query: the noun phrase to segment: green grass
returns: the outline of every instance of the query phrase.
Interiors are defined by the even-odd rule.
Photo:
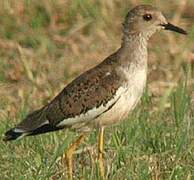
[[[86,0],[66,1],[56,0],[40,1],[21,0],[23,1],[1,1],[0,24],[0,132],[2,137],[4,132],[25,117],[29,111],[37,108],[46,103],[56,95],[66,83],[85,70],[99,62],[113,51],[119,47],[121,35],[121,23],[128,9],[134,6],[134,1],[90,1]],[[194,110],[193,105],[194,91],[193,77],[194,73],[193,44],[194,37],[193,14],[194,3],[188,0],[184,7],[179,0],[174,3],[141,0],[136,2],[155,4],[178,24],[183,24],[182,26],[189,30],[189,36],[185,37],[168,33],[154,36],[149,44],[149,68],[148,85],[139,104],[126,120],[115,126],[106,128],[105,135],[105,156],[106,178],[112,180],[123,179],[194,179]],[[9,143],[0,142],[0,179],[63,179],[64,168],[60,159],[63,153],[78,134],[67,130],[33,137],[29,137]],[[99,179],[99,169],[96,161],[97,149],[96,138],[98,133],[94,130],[79,149],[74,157],[74,173],[75,179]],[[176,15],[181,15],[177,20]]]
[[[105,155],[107,170],[106,176],[110,179],[131,179],[150,179],[156,177],[163,179],[186,179],[194,176],[193,141],[194,132],[193,119],[190,107],[190,99],[184,81],[170,95],[168,100],[173,107],[162,112],[151,114],[148,110],[152,104],[151,99],[146,93],[142,99],[142,102],[136,109],[129,118],[118,126],[107,128],[106,132]],[[62,177],[60,173],[63,169],[58,160],[65,150],[70,142],[75,138],[75,134],[70,132],[58,132],[34,137],[32,138],[28,137],[20,141],[5,144],[1,143],[0,153],[1,155],[0,159],[2,163],[0,164],[1,174],[1,178],[6,179],[34,179],[46,179],[50,177],[60,178]],[[75,155],[76,178],[81,178],[82,176],[86,179],[99,179],[96,164],[91,162],[88,152]],[[97,131],[90,135],[84,146],[89,146],[95,148],[96,144]],[[0,129],[2,133],[9,127],[13,125],[10,119],[6,118]],[[22,110],[18,114],[18,119],[22,118],[26,112]],[[95,161],[94,156],[92,161]]]

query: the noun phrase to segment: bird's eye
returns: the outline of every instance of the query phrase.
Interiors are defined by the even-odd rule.
[[[143,19],[146,21],[150,21],[152,19],[152,15],[150,14],[145,14],[144,16],[143,14]]]

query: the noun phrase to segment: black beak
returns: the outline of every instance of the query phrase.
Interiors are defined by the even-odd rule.
[[[176,31],[174,32],[180,33],[186,35],[187,35],[187,32],[181,28],[178,27],[170,23],[166,23],[168,24],[161,24],[161,26],[163,26],[165,30]]]

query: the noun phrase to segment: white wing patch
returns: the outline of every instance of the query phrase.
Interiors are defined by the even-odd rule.
[[[58,124],[57,127],[64,126],[69,126],[73,125],[77,123],[81,123],[89,121],[96,118],[97,117],[102,113],[104,112],[116,102],[119,98],[126,90],[126,88],[122,87],[120,87],[117,91],[113,98],[114,99],[112,99],[104,106],[105,105],[101,105],[101,106],[97,108],[95,107],[92,109],[91,109],[87,112],[84,114],[74,116],[76,117],[65,119]]]

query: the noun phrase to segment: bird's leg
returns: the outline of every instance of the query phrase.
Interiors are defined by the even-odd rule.
[[[98,146],[98,159],[99,165],[100,175],[103,180],[104,178],[104,168],[103,155],[103,151],[104,137],[104,127],[100,127],[99,133]]]
[[[73,174],[72,161],[72,157],[74,153],[74,152],[78,146],[82,143],[85,138],[85,134],[81,134],[83,135],[80,135],[78,139],[69,146],[69,147],[65,153],[65,157],[67,168],[67,176],[69,180],[72,180],[73,179],[73,175],[72,172]]]

